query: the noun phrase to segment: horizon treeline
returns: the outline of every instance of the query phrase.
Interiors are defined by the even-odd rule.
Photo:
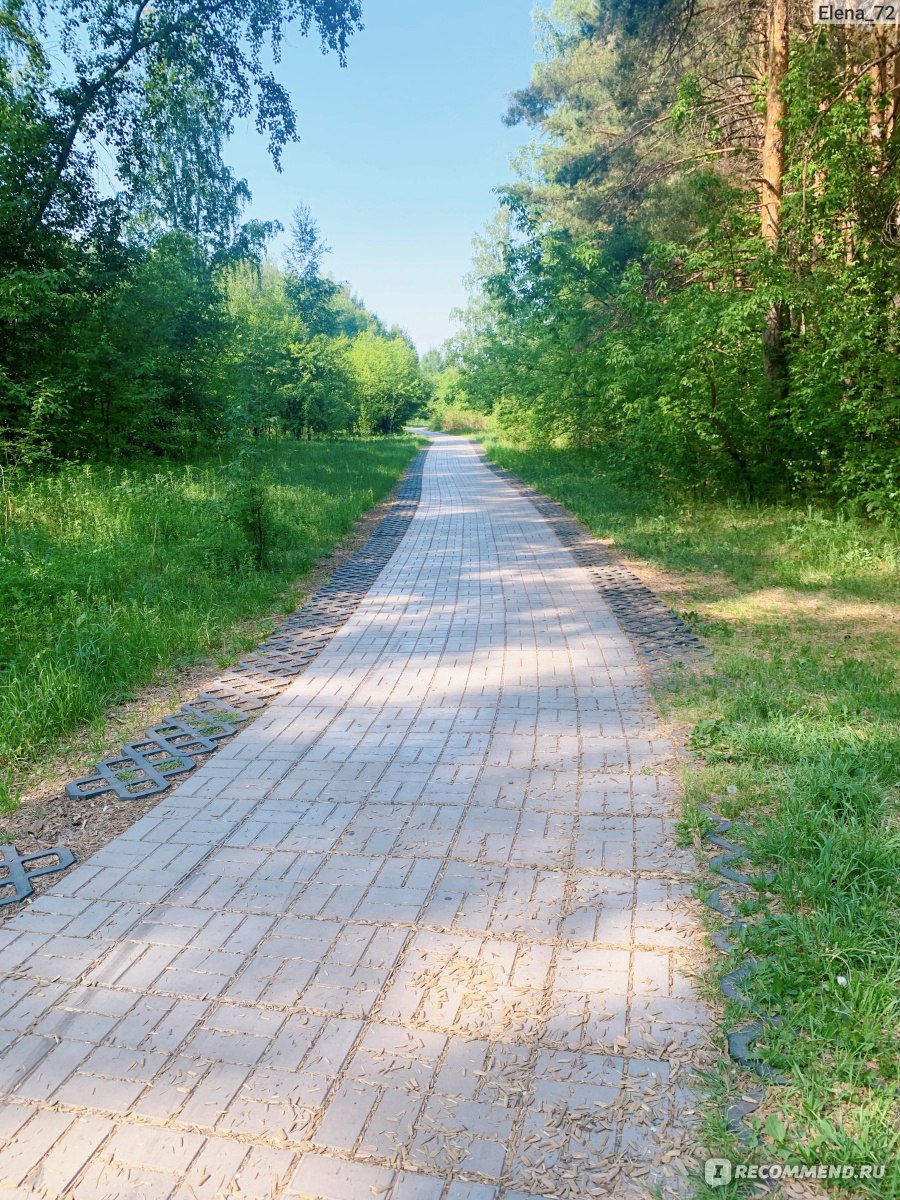
[[[506,120],[539,135],[518,157],[516,181],[501,191],[502,207],[476,254],[471,300],[460,333],[444,352],[440,400],[495,414],[500,426],[525,444],[581,447],[629,486],[751,499],[817,498],[881,516],[900,513],[900,125],[900,36],[896,26],[814,26],[810,0],[661,0],[560,0],[541,23],[541,56],[529,85],[511,97]]]
[[[289,22],[343,60],[348,40],[361,23],[358,3],[346,0],[115,0],[98,8],[87,0],[56,0],[50,7],[28,0],[0,0],[0,467],[29,467],[60,459],[129,459],[137,455],[192,457],[225,438],[280,434],[305,438],[345,431],[364,435],[394,432],[419,405],[426,387],[414,346],[400,329],[387,329],[349,290],[323,273],[324,246],[310,211],[297,204],[284,267],[267,260],[265,247],[281,226],[242,218],[251,193],[222,157],[235,120],[252,116],[277,163],[283,146],[296,138],[296,118],[287,92],[270,70]]]

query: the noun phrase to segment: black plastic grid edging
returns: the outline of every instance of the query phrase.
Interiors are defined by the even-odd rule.
[[[586,569],[596,590],[600,594],[650,670],[660,670],[679,661],[685,662],[710,657],[710,652],[682,619],[662,602],[635,574],[616,560],[608,548],[596,539],[559,503],[545,496],[515,476],[493,463],[482,452],[481,461],[495,474],[529,500],[551,527],[559,540],[572,554],[578,564]]]
[[[727,897],[732,890],[749,896],[774,879],[775,872],[758,873],[751,876],[734,866],[745,857],[745,849],[724,835],[739,828],[702,804],[699,811],[712,823],[705,840],[721,852],[709,860],[708,866],[729,882],[712,890],[706,897],[708,907],[725,919],[725,927],[712,933],[711,942],[721,953],[729,954],[738,946],[741,932],[746,926]],[[789,1082],[787,1078],[769,1065],[754,1047],[769,1029],[778,1027],[782,1018],[753,1008],[741,986],[757,967],[757,960],[745,953],[743,962],[721,978],[720,984],[723,995],[747,1010],[749,1019],[726,1034],[729,1056],[745,1070],[754,1073],[768,1084],[783,1085]],[[745,1089],[740,1099],[731,1103],[726,1114],[729,1128],[745,1140],[754,1136],[745,1124],[746,1118],[761,1104],[764,1094],[761,1089]]]
[[[252,652],[179,710],[145,732],[145,737],[124,746],[121,755],[98,762],[95,772],[66,784],[66,794],[73,800],[111,795],[126,801],[162,794],[197,766],[197,756],[209,755],[304,671],[357,608],[398,547],[415,514],[420,498],[426,448],[421,450],[403,475],[390,510],[363,546],[337,568],[326,583]]]
[[[16,903],[28,898],[33,892],[31,880],[38,877],[63,870],[75,864],[74,854],[68,848],[60,847],[39,850],[21,856],[12,845],[0,846],[0,907]],[[30,868],[30,864],[39,864]]]

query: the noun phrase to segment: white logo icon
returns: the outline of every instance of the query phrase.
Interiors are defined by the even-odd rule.
[[[727,1186],[732,1180],[732,1166],[730,1160],[724,1159],[708,1159],[705,1164],[705,1182],[712,1187],[720,1187]]]

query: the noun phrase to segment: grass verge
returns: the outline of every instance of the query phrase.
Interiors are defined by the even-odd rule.
[[[743,1146],[727,1135],[721,1107],[742,1081],[724,1068],[710,1107],[706,1133],[711,1148],[738,1162],[886,1164],[884,1178],[830,1185],[863,1196],[900,1196],[898,1112],[898,981],[900,966],[898,784],[900,780],[900,540],[894,530],[811,508],[682,505],[626,494],[603,478],[597,459],[573,451],[525,451],[489,434],[484,446],[493,460],[567,506],[599,537],[613,540],[624,554],[641,560],[653,586],[694,626],[716,653],[712,668],[676,671],[658,691],[660,704],[674,720],[688,727],[697,760],[685,770],[686,825],[699,827],[697,806],[705,801],[728,818],[741,818],[752,828],[748,857],[755,866],[778,874],[751,909],[743,945],[720,969],[731,970],[746,951],[761,961],[744,989],[754,1005],[782,1018],[765,1042],[766,1059],[790,1079],[786,1087],[771,1087],[756,1121],[757,1145]],[[735,1183],[709,1196],[741,1196],[744,1185]],[[726,1006],[726,1021],[739,1022],[742,1010]]]
[[[272,444],[250,485],[217,461],[196,465],[153,463],[134,468],[69,465],[52,474],[23,482],[9,493],[0,539],[0,811],[14,809],[22,780],[40,759],[51,756],[73,729],[97,721],[110,706],[124,701],[163,672],[171,673],[208,658],[223,666],[256,643],[264,630],[261,617],[294,610],[304,575],[393,486],[418,447],[415,438]],[[260,529],[265,531],[265,567],[258,569]]]

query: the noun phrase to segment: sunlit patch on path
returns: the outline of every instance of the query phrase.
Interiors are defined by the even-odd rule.
[[[303,675],[259,718],[150,813],[0,930],[5,979],[0,996],[0,1196],[140,1200],[302,1197],[307,1200],[515,1200],[680,1194],[695,1137],[689,1071],[703,1057],[708,1019],[689,982],[699,934],[686,899],[693,860],[674,844],[670,750],[646,697],[633,650],[590,582],[530,503],[482,465],[466,441],[441,437],[427,458],[421,503],[407,535],[365,600]]]

